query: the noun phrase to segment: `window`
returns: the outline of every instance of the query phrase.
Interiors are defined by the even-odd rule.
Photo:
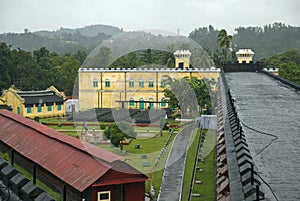
[[[20,116],[21,110],[20,112],[20,107],[17,107],[17,114],[19,114]]]
[[[150,88],[154,87],[154,83],[151,79],[149,82],[149,87],[152,87]]]
[[[105,87],[110,87],[110,80],[109,79],[105,79]]]
[[[132,97],[129,102],[129,106],[134,106],[134,99]]]
[[[57,109],[59,112],[62,108],[61,104],[58,104],[57,107]]]
[[[50,105],[48,106],[47,107],[47,111],[52,111],[52,106]]]
[[[141,80],[139,82],[139,87],[142,88],[144,87],[144,82],[145,81]]]
[[[166,99],[164,98],[162,98],[161,102],[161,106],[164,107],[166,107]]]
[[[37,112],[42,112],[42,107],[40,106],[37,107]]]
[[[162,80],[161,82],[161,86],[162,88],[166,87],[166,83],[165,80]]]
[[[129,82],[129,87],[134,87],[134,82],[135,81],[131,80]]]
[[[99,80],[95,79],[93,81],[93,87],[98,87],[98,81]]]
[[[98,192],[98,197],[97,201],[110,201],[111,200],[110,197],[110,191],[101,191],[103,192]]]
[[[27,113],[31,113],[31,107],[27,107]]]

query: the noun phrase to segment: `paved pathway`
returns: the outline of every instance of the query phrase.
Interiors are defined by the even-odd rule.
[[[184,176],[185,160],[186,153],[190,142],[192,131],[196,128],[194,124],[190,124],[183,128],[181,132],[177,134],[177,135],[174,141],[167,160],[165,169],[162,181],[160,192],[158,199],[158,201],[179,201],[181,196],[183,177]]]

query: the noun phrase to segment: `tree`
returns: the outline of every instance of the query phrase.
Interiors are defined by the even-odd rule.
[[[227,35],[227,34],[226,30],[222,29],[223,30],[220,30],[217,37],[219,46],[222,48],[223,63],[225,63],[227,60],[228,50],[230,46],[232,40],[232,36],[231,35]]]
[[[120,150],[123,150],[123,145],[122,141],[123,141],[127,138],[136,138],[136,133],[134,132],[134,128],[126,122],[114,122],[108,126],[104,132],[105,137],[110,140],[110,141],[114,146],[119,147],[120,147]]]
[[[188,111],[193,115],[196,113],[195,109],[199,108],[199,113],[201,114],[203,109],[211,110],[212,104],[211,98],[214,98],[215,94],[214,88],[215,86],[215,82],[212,78],[211,80],[205,79],[200,79],[196,77],[188,78],[187,77],[180,79],[172,79],[168,76],[167,81],[170,87],[164,90],[164,95],[169,98],[169,106],[172,108],[180,108],[182,116],[183,118]],[[196,99],[197,103],[192,102]]]

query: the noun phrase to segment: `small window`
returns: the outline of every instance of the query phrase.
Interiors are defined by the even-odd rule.
[[[95,79],[93,81],[93,87],[98,87],[98,81],[99,80]]]
[[[58,104],[57,107],[57,109],[59,112],[62,108],[61,104]]]
[[[142,88],[144,87],[144,82],[145,81],[141,80],[139,82],[139,87]]]
[[[149,88],[150,88],[154,87],[154,83],[151,79],[151,81],[149,81]]]
[[[111,80],[107,79],[105,81],[105,87],[108,87],[106,88],[110,87],[110,81]]]
[[[20,112],[20,107],[17,107],[17,114],[20,115],[21,111]]]
[[[47,111],[52,111],[52,106],[50,105],[48,106],[47,107]]]
[[[98,192],[98,197],[97,201],[111,201],[110,196],[110,191],[104,191],[102,192]]]
[[[31,107],[27,107],[27,113],[31,113]]]
[[[163,81],[161,81],[161,87],[164,88],[166,87],[166,83],[163,79]]]
[[[42,107],[40,106],[37,107],[37,112],[42,112]]]
[[[134,81],[130,80],[132,81],[129,81],[129,87],[134,87]]]

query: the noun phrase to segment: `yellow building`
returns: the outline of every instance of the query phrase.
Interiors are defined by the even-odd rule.
[[[237,59],[239,64],[240,63],[249,63],[253,61],[254,53],[251,49],[239,49],[236,53]]]
[[[40,118],[48,117],[65,116],[65,95],[61,92],[58,91],[55,87],[51,86],[47,90],[37,91],[20,91],[12,87],[5,91],[1,98],[5,104],[12,107],[12,111],[24,117],[33,118],[39,117]]]
[[[215,67],[207,68],[190,68],[190,60],[191,52],[187,50],[179,50],[174,53],[176,61],[176,68],[154,67],[156,66],[135,68],[131,69],[125,68],[80,68],[78,72],[79,82],[79,110],[81,111],[94,108],[120,108],[145,109],[154,108],[159,109],[168,107],[167,100],[164,96],[163,90],[166,88],[166,81],[165,76],[177,79],[185,77],[212,78],[216,80],[219,76],[220,69]]]

